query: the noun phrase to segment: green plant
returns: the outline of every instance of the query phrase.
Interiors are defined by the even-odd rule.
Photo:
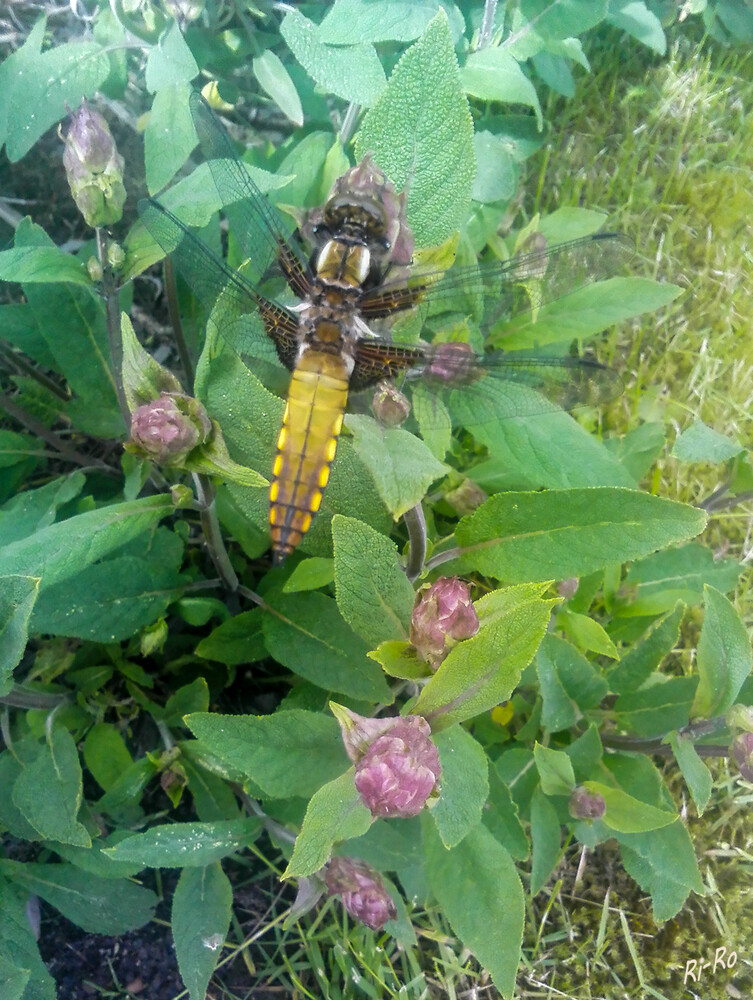
[[[333,848],[397,875],[404,889],[441,910],[505,995],[512,994],[525,902],[516,860],[533,895],[546,883],[571,837],[588,846],[614,838],[627,869],[652,897],[657,920],[673,917],[691,890],[702,891],[690,839],[648,754],[666,752],[666,735],[700,812],[709,796],[709,777],[699,753],[726,751],[723,712],[751,700],[749,640],[728,599],[740,568],[687,541],[705,526],[702,512],[637,490],[664,446],[663,427],[647,423],[616,439],[587,412],[580,423],[561,413],[477,428],[474,438],[419,439],[357,417],[341,448],[324,508],[294,565],[269,569],[266,487],[282,407],[234,356],[204,344],[195,388],[232,454],[186,450],[160,472],[143,459],[92,446],[118,437],[133,404],[182,387],[144,355],[120,313],[132,292],[126,283],[160,255],[137,224],[124,239],[125,257],[100,230],[96,265],[57,250],[39,229],[24,221],[16,231],[16,247],[0,255],[0,277],[22,284],[26,301],[3,306],[8,415],[28,431],[6,430],[2,521],[4,729],[0,821],[12,836],[42,845],[40,862],[2,861],[4,975],[18,996],[53,995],[23,917],[24,894],[34,891],[84,927],[113,934],[148,920],[155,897],[130,879],[145,868],[180,867],[172,920],[181,971],[192,997],[202,997],[229,927],[232,891],[220,861],[269,833],[302,889],[294,915],[302,915]],[[337,4],[315,34],[299,13],[286,16],[281,35],[323,91],[370,106],[355,137],[356,155],[374,149],[387,171],[413,170],[409,221],[421,245],[437,244],[464,223],[459,257],[502,256],[517,245],[507,226],[520,164],[541,142],[539,97],[521,62],[561,85],[577,47],[567,40],[601,21],[607,6],[572,4],[572,22],[525,3],[510,16],[540,15],[535,29],[512,23],[517,47],[484,45],[466,57],[460,13],[416,5],[417,23],[399,19],[400,37],[382,37],[388,4],[373,4],[372,37],[349,38],[355,4]],[[144,39],[147,87],[155,94],[145,142],[147,186],[154,193],[169,183],[194,144],[187,125],[188,85],[201,65],[226,99],[251,86],[241,64],[252,54],[255,76],[292,122],[308,122],[277,154],[257,153],[257,173],[281,205],[317,206],[349,160],[328,130],[327,106],[286,55],[281,39],[200,22],[185,31],[157,11],[155,25],[126,23]],[[439,801],[419,817],[372,821],[356,790],[328,694],[346,734],[381,706],[388,717],[403,708],[430,720],[442,770]],[[14,159],[71,103],[100,86],[122,95],[127,62],[101,44],[41,51],[39,28],[0,69],[10,90],[7,147]],[[611,323],[667,304],[677,290],[637,277],[587,287],[506,329],[506,347],[585,340]],[[452,639],[422,658],[414,600],[398,556],[417,550],[417,536],[397,523],[438,482],[427,504],[430,579],[461,574],[475,587],[479,631]],[[727,462],[744,489],[747,470],[738,447],[696,425],[677,446],[686,459]],[[604,221],[599,213],[563,209],[530,225],[554,242],[595,231]],[[198,168],[183,184],[193,224],[208,224],[217,208]],[[183,288],[183,378],[192,369],[191,339],[202,345],[204,318]],[[467,476],[492,496],[458,520],[454,490]],[[56,82],[31,118],[21,90],[50,72]],[[199,822],[159,822],[158,813],[189,798]],[[414,940],[400,895],[392,884],[396,936],[406,945]],[[601,818],[584,816],[578,786],[607,806]],[[674,656],[687,606],[686,647],[697,646],[697,662]],[[106,10],[97,21],[110,43],[123,26]],[[450,159],[465,166],[439,187],[434,173]],[[533,117],[500,115],[499,101],[528,105]],[[235,672],[258,663],[254,688],[242,691]],[[226,688],[242,700],[243,712],[218,712]],[[161,737],[140,745],[135,734],[146,718]],[[341,118],[340,139],[349,142],[357,111]],[[347,742],[359,768],[374,732],[360,745]],[[464,92],[472,97],[476,135],[471,136]],[[706,613],[698,642],[696,611],[703,600]],[[449,121],[452,141],[435,142]],[[60,475],[63,462],[87,470]],[[193,542],[203,536],[213,562]],[[261,715],[260,692],[273,696]],[[452,42],[465,58],[458,72]],[[202,592],[229,591],[226,602]]]

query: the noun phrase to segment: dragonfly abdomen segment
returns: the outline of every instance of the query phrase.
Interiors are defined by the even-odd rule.
[[[345,360],[340,356],[309,348],[302,356],[292,376],[282,428],[279,435],[270,491],[270,525],[275,561],[280,563],[295,549],[311,525],[314,514],[318,511],[334,458],[347,400],[349,374]]]

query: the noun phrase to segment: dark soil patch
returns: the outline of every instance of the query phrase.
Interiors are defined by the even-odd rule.
[[[67,920],[51,909],[45,907],[39,944],[42,956],[57,985],[59,1000],[90,1000],[114,994],[119,998],[130,995],[147,1000],[172,1000],[185,989],[178,970],[169,926],[152,922],[140,929],[117,937],[89,934]]]

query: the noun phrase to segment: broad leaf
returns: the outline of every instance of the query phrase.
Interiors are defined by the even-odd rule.
[[[465,565],[486,575],[512,582],[557,579],[586,575],[600,568],[641,557],[657,549],[698,534],[706,524],[706,514],[693,507],[641,493],[615,488],[554,490],[539,493],[505,493],[494,496],[476,511],[459,522],[455,536]]]
[[[318,85],[344,100],[367,106],[374,104],[386,83],[384,71],[373,46],[364,43],[345,46],[329,46],[320,38],[317,26],[297,10],[292,9],[287,11],[280,28],[281,33],[295,57]]]
[[[713,785],[713,778],[709,769],[697,752],[692,740],[688,737],[681,736],[675,731],[669,734],[669,742],[698,811],[698,816],[702,815],[709,801]]]
[[[457,230],[467,216],[475,167],[472,142],[473,128],[469,109],[461,88],[459,71],[446,15],[441,10],[429,24],[421,38],[404,53],[394,69],[387,87],[365,119],[356,139],[356,155],[360,158],[370,152],[398,189],[408,188],[407,219],[419,247],[438,246]]]
[[[697,419],[677,437],[671,453],[673,457],[681,461],[692,462],[724,462],[733,458],[744,450],[743,446],[739,444],[726,435],[720,433],[709,427],[701,420]]]
[[[387,640],[407,639],[416,593],[399,565],[395,543],[356,519],[336,515],[333,519],[334,564],[337,605],[343,617],[358,634],[374,647]]]
[[[489,794],[488,759],[481,745],[461,726],[454,726],[436,735],[436,740],[442,771],[440,781],[440,798],[430,811],[444,846],[448,848],[456,846],[481,821],[483,808]]]
[[[186,868],[181,874],[173,896],[171,922],[177,960],[182,979],[188,990],[190,1000],[205,1000],[207,986],[218,960],[230,924],[233,894],[231,884],[218,863],[204,868]]]
[[[142,866],[154,868],[187,867],[202,868],[248,846],[256,840],[263,824],[260,819],[253,817],[212,823],[166,823],[146,832],[127,837],[103,852],[114,860],[136,862]]]
[[[531,837],[532,841],[531,896],[536,895],[545,885],[554,870],[559,857],[561,842],[561,826],[556,810],[541,788],[537,788],[534,792],[531,804]]]
[[[272,50],[265,50],[253,60],[253,71],[261,87],[268,94],[281,110],[296,126],[301,127],[304,121],[300,98],[293,82],[286,68],[277,55]]]
[[[521,68],[517,60],[508,52],[498,47],[488,46],[470,54],[461,73],[462,86],[466,93],[483,101],[498,101],[510,104],[521,104],[534,108],[539,129],[543,129],[543,117],[537,93],[533,85]]]
[[[308,876],[320,870],[329,859],[334,844],[338,841],[351,839],[363,835],[371,824],[372,818],[370,812],[363,804],[354,784],[354,769],[350,768],[347,772],[322,787],[312,796],[288,866],[283,877],[288,878]]]
[[[713,587],[704,587],[705,615],[697,650],[697,664],[700,680],[691,711],[691,715],[707,718],[724,713],[734,702],[743,683],[750,674],[753,661],[750,639],[746,629],[730,601]]]
[[[194,714],[187,717],[187,723],[192,732],[209,746],[216,756],[249,777],[273,798],[309,797],[320,787],[343,773],[348,763],[337,722],[327,715],[299,710],[279,710],[273,714],[264,716],[236,716],[215,714]]]
[[[170,182],[197,144],[197,135],[192,122],[188,101],[190,89],[187,83],[175,83],[157,90],[144,134],[144,154],[148,189],[150,194],[156,194]]]
[[[679,821],[676,814],[659,808],[636,798],[619,788],[608,786],[596,781],[586,781],[584,785],[590,792],[601,795],[606,803],[606,812],[602,821],[612,830],[622,833],[641,833],[657,830]]]
[[[517,871],[508,853],[480,823],[456,846],[447,851],[428,820],[424,825],[427,857],[427,872],[431,889],[459,938],[476,956],[481,965],[489,971],[497,988],[507,1000],[512,999],[524,928],[524,894]]]
[[[651,894],[654,919],[659,922],[671,919],[678,914],[691,890],[702,896],[706,891],[687,829],[678,821],[668,826],[645,833],[631,834],[617,833],[616,836],[621,845],[623,863],[626,870],[642,889]]]
[[[565,752],[556,750],[543,746],[536,741],[534,748],[534,758],[539,774],[541,789],[545,796],[558,795],[570,795],[575,786],[575,777],[571,760]]]
[[[39,584],[39,578],[24,576],[0,576],[0,695],[6,695],[12,688],[12,672],[20,661],[25,649],[28,637],[28,624],[37,596]]]
[[[154,92],[178,84],[186,84],[199,74],[199,69],[177,21],[170,20],[157,45],[150,48],[147,60],[145,79],[147,90]]]

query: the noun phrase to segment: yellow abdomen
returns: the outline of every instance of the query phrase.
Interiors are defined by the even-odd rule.
[[[279,435],[270,491],[270,527],[275,561],[279,563],[298,545],[311,524],[313,516],[319,508],[335,454],[348,395],[348,372],[343,359],[339,356],[311,349],[303,354],[292,376],[282,428]]]

